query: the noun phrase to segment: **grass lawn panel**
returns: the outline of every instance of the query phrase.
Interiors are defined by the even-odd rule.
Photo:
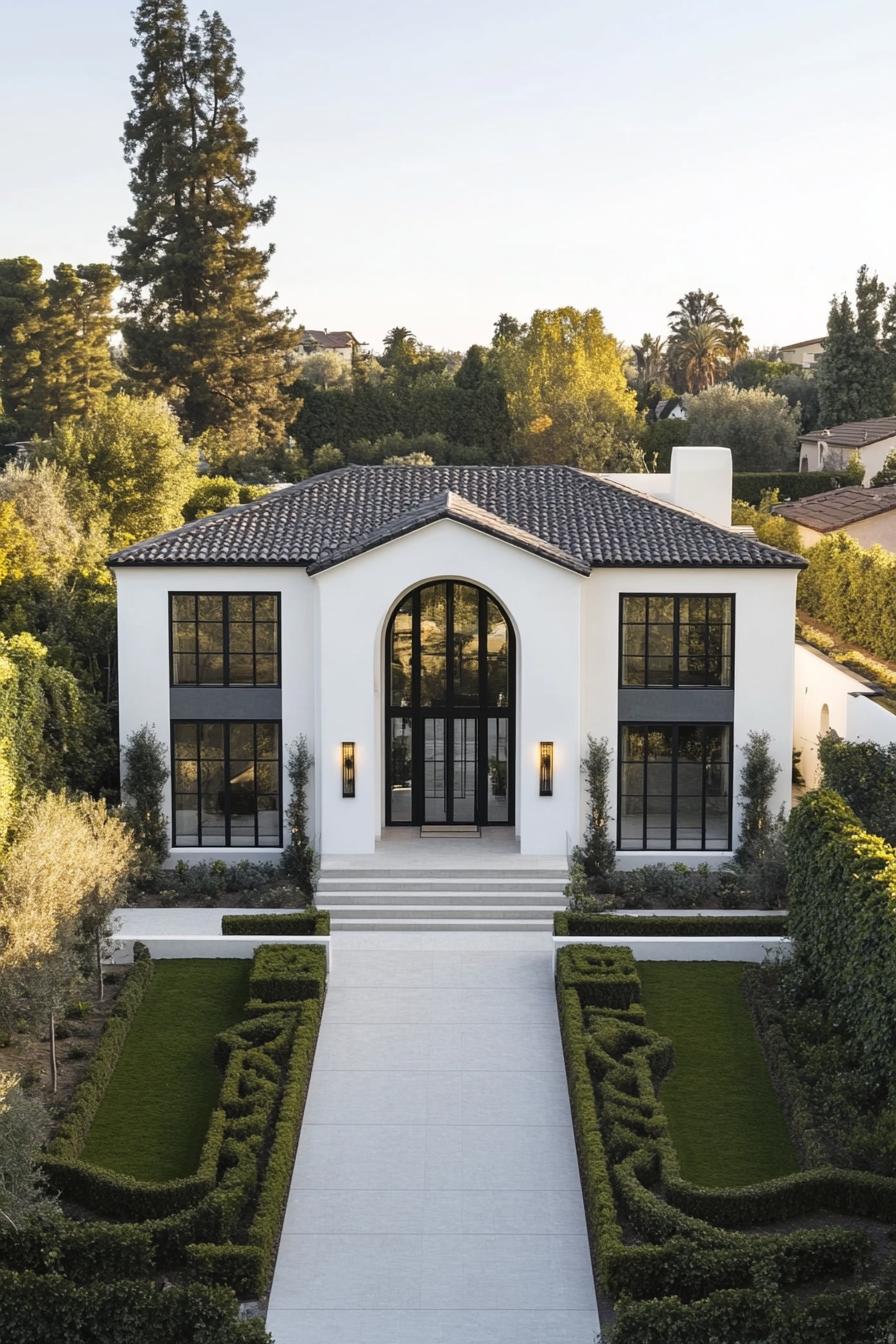
[[[220,1091],[221,1077],[212,1059],[215,1035],[242,1020],[248,996],[250,960],[185,959],[157,961],[152,982],[135,1018],[89,1134],[82,1157],[87,1162],[143,1180],[167,1180],[195,1173],[210,1116]]]
[[[685,1180],[711,1187],[746,1185],[793,1172],[799,1164],[757,1040],[741,986],[744,966],[738,962],[638,962],[647,1025],[673,1041],[676,1064],[661,1086],[661,1097]]]

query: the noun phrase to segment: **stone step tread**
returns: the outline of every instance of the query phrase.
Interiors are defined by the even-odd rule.
[[[485,887],[518,886],[535,886],[541,883],[566,883],[569,875],[548,873],[544,874],[535,873],[516,876],[493,876],[489,874],[448,874],[436,876],[411,872],[400,876],[386,877],[374,874],[336,876],[321,874],[318,886],[359,886],[372,883],[411,886],[425,879],[426,883],[480,885]]]
[[[464,919],[440,919],[429,920],[408,919],[384,920],[369,919],[359,920],[335,920],[332,925],[334,931],[366,932],[371,931],[410,932],[465,931],[518,932],[535,932],[549,934],[551,926],[549,921],[517,918],[504,920]]]
[[[332,905],[328,907],[331,918],[360,918],[374,915],[383,918],[417,915],[422,917],[433,916],[479,917],[506,918],[518,915],[531,918],[539,916],[549,920],[560,907],[551,905],[535,906],[492,906],[484,904],[470,905],[447,905],[434,903],[419,905]]]
[[[558,910],[567,910],[567,905],[561,893],[543,892],[497,892],[483,893],[479,896],[473,892],[435,892],[425,890],[402,892],[378,892],[318,894],[318,905],[329,910],[342,907],[422,906],[427,907],[432,905],[449,907],[480,906],[543,906]]]

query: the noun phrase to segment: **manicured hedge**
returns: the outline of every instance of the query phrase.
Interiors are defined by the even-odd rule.
[[[855,814],[837,794],[823,790],[808,794],[793,811],[788,823],[790,923],[796,966],[810,983],[823,984],[829,1011],[853,1053],[859,1071],[873,1091],[884,1085],[896,1096],[896,849],[864,830]]]
[[[801,609],[830,626],[842,640],[856,643],[878,657],[890,660],[896,659],[896,555],[879,547],[864,549],[844,533],[833,533],[822,538],[810,549],[808,567],[799,575],[798,600]]]
[[[321,946],[271,945],[259,947],[256,951],[250,976],[250,991],[253,998],[269,1003],[286,1000],[299,1000],[322,997],[326,974],[325,950]]]
[[[0,1231],[0,1264],[10,1269],[37,1269],[44,1275],[63,1268],[68,1283],[89,1283],[104,1274],[123,1279],[176,1271],[191,1279],[226,1285],[243,1297],[260,1297],[269,1285],[312,1066],[325,987],[325,955],[322,947],[270,945],[257,949],[253,963],[255,1012],[216,1039],[215,1059],[223,1074],[218,1104],[213,1112],[196,1175],[180,1181],[148,1183],[90,1166],[71,1156],[47,1159],[52,1184],[88,1211],[113,1212],[133,1221],[116,1224],[55,1218],[28,1232],[28,1243]],[[141,963],[135,985],[152,975],[151,963]],[[278,995],[276,1004],[262,1002],[258,990]],[[106,1064],[97,1072],[108,1081]],[[83,1115],[75,1134],[81,1135]]]
[[[733,473],[732,497],[754,505],[759,505],[763,492],[778,489],[782,500],[796,500],[852,483],[850,472],[769,472],[765,473]]]
[[[617,1302],[616,1334],[628,1344],[757,1340],[770,1344],[768,1300],[781,1301],[780,1289],[834,1279],[860,1278],[869,1263],[870,1239],[865,1233],[840,1226],[807,1227],[787,1232],[746,1233],[741,1230],[827,1210],[892,1221],[896,1213],[896,1180],[828,1167],[741,1189],[702,1189],[682,1180],[657,1087],[674,1062],[671,1043],[644,1026],[636,965],[630,949],[572,945],[558,952],[557,993],[575,1134],[596,1280]],[[830,1330],[841,1321],[839,1299],[816,1297],[794,1311],[810,1311],[816,1333],[805,1338],[838,1339]],[[880,1296],[862,1288],[856,1300],[857,1313],[867,1309],[876,1325],[883,1321]]]
[[[330,934],[330,915],[328,910],[310,909],[277,913],[223,915],[221,927],[223,935],[242,935],[249,936],[259,934],[263,936],[301,934],[321,936]]]
[[[260,1320],[241,1322],[237,1320],[237,1303],[232,1291],[201,1285],[169,1286],[163,1291],[151,1283],[134,1281],[111,1281],[79,1287],[57,1274],[13,1273],[0,1268],[0,1319],[4,1344],[136,1344],[184,1344],[188,1341],[204,1344],[263,1344],[271,1341]]]
[[[554,935],[559,936],[626,936],[653,937],[786,936],[787,930],[786,916],[770,914],[735,916],[684,915],[680,916],[634,916],[595,913],[559,912],[554,914]]]

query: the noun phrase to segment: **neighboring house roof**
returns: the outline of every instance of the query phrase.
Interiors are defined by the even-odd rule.
[[[352,333],[348,331],[333,331],[317,330],[305,328],[302,333],[302,343],[310,342],[315,344],[320,350],[335,349],[340,349],[358,344]]]
[[[799,436],[801,442],[826,442],[858,448],[896,435],[896,417],[884,417],[878,419],[846,423],[815,431]]]
[[[790,502],[774,506],[772,512],[798,524],[822,533],[832,532],[846,526],[896,509],[896,485],[865,488],[856,486],[843,487]]]
[[[110,557],[112,566],[167,565],[297,565],[322,569],[442,517],[455,519],[586,574],[592,566],[802,568],[803,559],[770,547],[624,485],[605,481],[568,466],[449,466],[421,467],[352,466],[326,473],[131,546]]]
[[[655,419],[660,420],[669,417],[677,408],[685,409],[682,397],[677,396],[669,398],[658,400],[654,412]]]
[[[786,351],[795,350],[809,346],[818,345],[824,345],[826,341],[826,337],[822,336],[817,338],[812,338],[783,345],[779,347],[780,352]]]

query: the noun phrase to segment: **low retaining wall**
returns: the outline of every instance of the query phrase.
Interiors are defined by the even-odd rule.
[[[780,950],[788,954],[792,945],[790,938],[768,935],[764,936],[642,937],[627,935],[592,936],[553,936],[553,967],[556,974],[556,959],[559,948],[577,944],[630,947],[636,960],[715,961],[738,961],[762,963],[771,950]]]
[[[133,944],[140,941],[147,947],[153,959],[215,958],[220,959],[250,959],[259,945],[285,944],[290,945],[315,945],[324,947],[328,977],[331,969],[331,941],[329,935],[256,935],[224,936],[220,934],[195,935],[151,933],[143,936],[137,934],[117,935],[108,940],[105,960],[115,964],[127,964],[133,962]]]

